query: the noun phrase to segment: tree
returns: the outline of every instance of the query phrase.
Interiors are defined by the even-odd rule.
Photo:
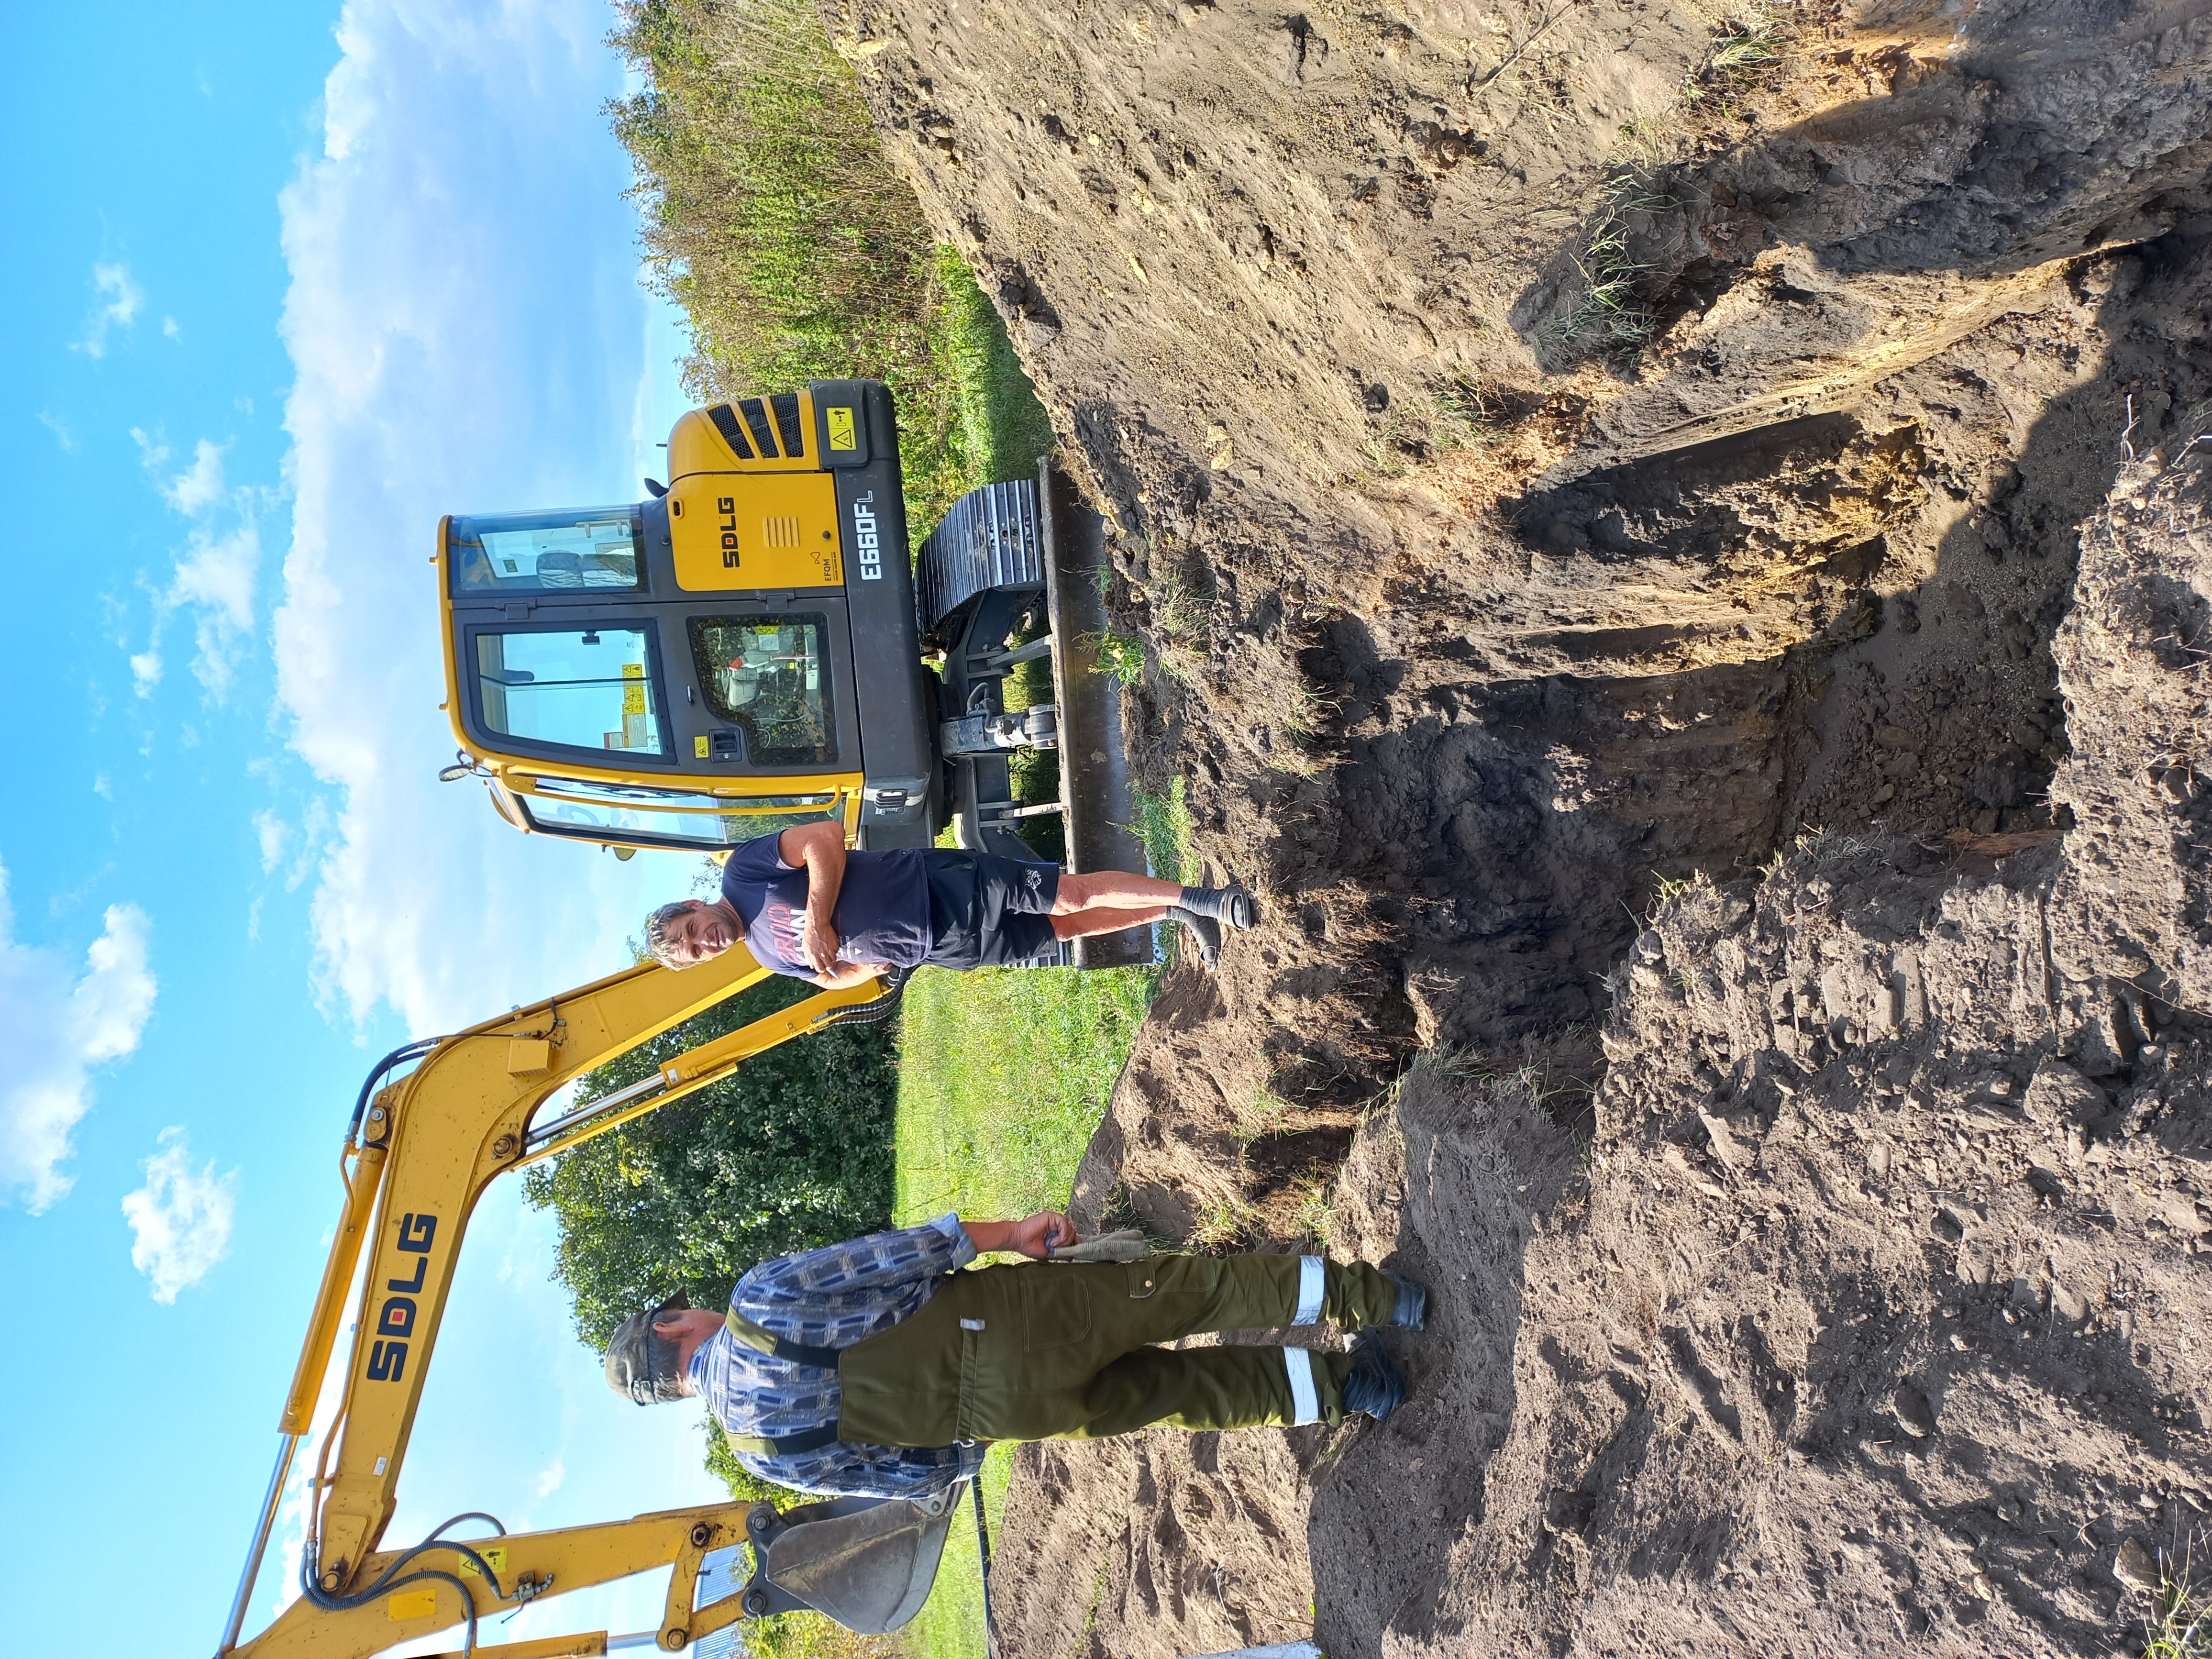
[[[577,1332],[589,1346],[602,1347],[620,1320],[681,1289],[700,1307],[723,1307],[736,1279],[759,1260],[873,1231],[887,1225],[892,1197],[895,1083],[890,1035],[883,1027],[852,1027],[794,1039],[747,1061],[731,1077],[526,1171],[525,1194],[533,1206],[555,1211],[560,1234],[553,1275],[572,1292]],[[647,1076],[667,1059],[812,994],[810,986],[780,975],[740,994],[599,1068],[579,1081],[580,1104]]]

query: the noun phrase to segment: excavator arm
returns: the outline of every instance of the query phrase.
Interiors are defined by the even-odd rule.
[[[542,1109],[564,1085],[769,975],[740,945],[680,975],[653,965],[621,973],[441,1040],[401,1050],[380,1072],[419,1054],[421,1063],[402,1080],[362,1096],[342,1150],[344,1203],[279,1426],[279,1454],[220,1655],[353,1659],[461,1623],[476,1653],[532,1659],[605,1651],[605,1634],[475,1649],[476,1616],[674,1562],[677,1567],[659,1644],[671,1650],[740,1616],[735,1595],[695,1617],[691,1601],[700,1555],[745,1536],[740,1506],[724,1504],[523,1536],[438,1541],[398,1552],[380,1550],[462,1242],[476,1202],[489,1182],[726,1076],[744,1060],[884,996],[880,981],[819,994],[671,1060],[640,1082],[580,1108],[550,1115]],[[266,1630],[240,1645],[245,1613],[295,1453],[309,1428],[333,1352],[350,1317],[351,1340],[337,1412],[321,1446],[309,1488],[307,1591]]]

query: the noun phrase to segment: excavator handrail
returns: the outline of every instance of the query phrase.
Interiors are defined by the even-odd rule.
[[[477,1618],[492,1607],[568,1591],[667,1563],[677,1565],[659,1645],[672,1650],[742,1615],[736,1600],[695,1609],[696,1558],[707,1548],[744,1536],[738,1505],[722,1504],[492,1541],[431,1540],[398,1553],[380,1549],[468,1218],[489,1182],[719,1080],[763,1050],[896,999],[896,981],[823,992],[664,1061],[647,1079],[537,1124],[538,1110],[565,1085],[769,976],[740,945],[681,974],[651,964],[626,970],[447,1036],[407,1044],[372,1069],[340,1155],[353,1161],[342,1211],[279,1425],[280,1449],[219,1655],[354,1659],[461,1622],[472,1653]],[[313,1483],[304,1595],[243,1645],[238,1640],[298,1443],[311,1425],[331,1358],[349,1310],[353,1328],[343,1395]],[[604,1632],[568,1647],[517,1644],[545,1653],[605,1651]],[[412,1058],[416,1069],[379,1090],[377,1081]]]

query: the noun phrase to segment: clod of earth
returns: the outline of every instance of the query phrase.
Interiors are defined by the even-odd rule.
[[[1164,1656],[1313,1636],[1329,1654],[2104,1652],[2152,1613],[2146,1548],[2203,1534],[2206,1516],[2212,1007],[2212,451],[2211,20],[2148,2],[1748,7],[1717,27],[1695,9],[1434,3],[1296,16],[1240,3],[973,9],[951,0],[856,0],[861,87],[930,217],[1000,297],[1071,465],[1109,517],[1116,626],[1152,644],[1124,712],[1147,787],[1182,780],[1202,855],[1261,893],[1268,919],[1211,978],[1170,975],[1078,1181],[1077,1209],[1182,1237],[1220,1218],[1292,1249],[1331,1170],[1334,1243],[1397,1261],[1434,1287],[1429,1332],[1398,1341],[1417,1395],[1379,1428],[1041,1447],[1021,1454],[993,1583],[1005,1652]]]

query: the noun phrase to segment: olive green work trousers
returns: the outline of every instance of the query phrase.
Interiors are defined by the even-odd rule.
[[[839,1437],[849,1442],[922,1448],[971,1441],[1104,1437],[1158,1424],[1195,1430],[1339,1421],[1350,1355],[1297,1347],[1245,1346],[1168,1349],[1155,1345],[1201,1333],[1313,1324],[1325,1316],[1346,1330],[1386,1324],[1395,1304],[1396,1285],[1376,1267],[1306,1256],[1246,1255],[1217,1258],[1170,1254],[1126,1264],[1032,1263],[971,1269],[949,1276],[916,1315],[842,1352]]]

